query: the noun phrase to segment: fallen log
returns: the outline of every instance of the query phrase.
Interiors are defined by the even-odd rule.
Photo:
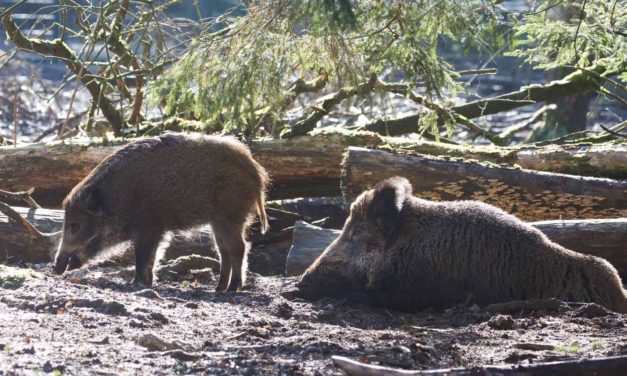
[[[529,223],[543,232],[552,240],[571,250],[604,258],[614,265],[620,273],[623,280],[627,281],[627,250],[625,246],[627,242],[627,217],[617,219],[563,220],[534,222]],[[286,275],[293,276],[302,274],[305,270],[342,231],[337,230],[320,228],[299,220],[294,226],[293,241],[286,262]]]
[[[585,145],[523,149],[454,145],[381,136],[370,132],[351,132],[334,129],[321,131],[309,136],[297,137],[287,140],[257,140],[250,146],[256,158],[267,169],[273,181],[269,194],[271,199],[281,199],[301,197],[341,196],[340,186],[341,160],[347,147],[352,146],[398,150],[421,154],[472,159],[506,165],[518,165],[524,168],[534,168],[548,171],[578,173],[627,179],[627,145],[603,145],[595,146]],[[65,195],[103,159],[123,146],[123,142],[119,141],[102,144],[73,140],[62,143],[20,145],[16,147],[0,147],[0,189],[12,191],[23,191],[35,187],[33,198],[43,207],[59,207]]]
[[[480,366],[465,368],[454,368],[427,370],[406,370],[362,363],[345,357],[333,356],[332,360],[334,365],[342,369],[350,376],[378,376],[439,375],[473,375],[477,376],[486,375],[510,375],[521,376],[532,375],[536,376],[561,375],[579,376],[590,375],[621,376],[627,374],[627,356],[621,356],[581,360],[538,363],[498,366]]]
[[[300,214],[303,220],[310,223],[316,222],[319,227],[341,229],[348,215],[348,209],[345,201],[343,197],[321,197],[319,198],[302,198],[286,200],[282,200],[280,205],[282,209]],[[291,224],[294,225],[294,220]]]
[[[0,263],[9,263],[13,264],[26,263],[41,263],[53,261],[55,252],[61,237],[61,231],[63,226],[64,212],[61,210],[12,207],[14,211],[31,224],[39,231],[40,235],[34,234],[23,226],[18,226],[10,221],[5,213],[0,213]],[[171,238],[165,250],[164,259],[168,260],[193,254],[209,255],[218,258],[212,233],[209,228],[204,228],[189,234],[177,234]],[[119,256],[130,262],[135,262],[130,249]]]
[[[545,147],[522,149],[518,152],[516,164],[526,169],[557,172],[576,175],[582,175],[620,179],[627,179],[627,144],[612,145],[606,144],[597,145],[589,144],[585,145],[549,145]]]
[[[286,267],[285,274],[288,276],[294,276],[302,274],[320,255],[329,244],[338,237],[341,231],[333,229],[325,229],[315,226],[303,221],[297,221],[294,226],[292,245],[286,259]]]
[[[347,202],[352,202],[360,193],[386,178],[397,175],[407,177],[412,184],[415,196],[435,200],[460,200],[469,199],[482,201],[494,205],[527,221],[534,221],[552,219],[627,218],[627,181],[540,172],[515,168],[509,168],[479,163],[388,152],[354,147],[350,147],[343,162],[342,181],[342,189]]]

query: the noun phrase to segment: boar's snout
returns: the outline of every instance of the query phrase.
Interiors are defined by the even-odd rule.
[[[55,273],[59,274],[63,274],[67,270],[73,270],[81,267],[82,263],[79,257],[74,254],[63,256],[58,256],[55,262],[53,269]]]
[[[55,273],[58,274],[63,274],[67,268],[67,267],[69,263],[69,257],[57,257],[55,264],[53,268]]]
[[[319,274],[319,268],[314,268],[316,269],[307,270],[296,285],[297,288],[303,293],[305,293],[317,290],[319,287],[319,283],[320,279]]]

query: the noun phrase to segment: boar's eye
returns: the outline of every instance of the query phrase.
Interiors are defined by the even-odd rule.
[[[322,276],[327,276],[331,274],[331,270],[329,267],[322,265],[320,265],[319,268],[319,274]]]
[[[350,240],[354,240],[362,236],[366,230],[365,228],[365,224],[361,223],[362,222],[358,222],[348,228],[348,234],[347,234]]]
[[[76,221],[70,221],[65,225],[67,226],[69,230],[73,231],[77,231],[80,227],[80,223]]]

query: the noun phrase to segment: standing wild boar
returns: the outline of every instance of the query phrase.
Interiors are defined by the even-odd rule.
[[[232,137],[191,136],[180,134],[168,134],[164,136],[132,142],[104,160],[81,182],[69,194],[64,201],[65,217],[62,240],[56,255],[54,270],[58,273],[77,268],[115,245],[129,241],[133,243],[136,260],[135,284],[149,287],[152,283],[156,250],[165,232],[188,229],[207,224],[211,224],[221,257],[220,274],[217,291],[236,291],[244,284],[247,248],[245,234],[252,212],[257,211],[264,230],[268,227],[264,206],[264,197],[268,179],[266,172],[253,158],[248,148]]]
[[[433,202],[413,197],[411,184],[405,178],[395,177],[380,182],[371,190],[363,192],[351,206],[350,213],[341,234],[307,270],[298,284],[301,296],[312,298],[321,295],[336,295],[367,297],[373,303],[396,309],[414,311],[430,307],[442,308],[465,302],[484,304],[514,300],[553,297],[569,301],[595,302],[615,311],[627,313],[627,294],[614,267],[603,259],[570,251],[551,241],[540,231],[495,207],[475,201]]]

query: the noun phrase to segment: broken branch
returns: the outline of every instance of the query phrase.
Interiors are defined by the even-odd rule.
[[[0,196],[11,200],[18,201],[22,201],[28,204],[30,208],[40,208],[40,205],[32,198],[32,194],[36,188],[32,187],[26,191],[12,192],[7,191],[3,190],[0,190]]]
[[[295,136],[304,135],[315,128],[316,124],[326,115],[331,111],[332,107],[342,102],[342,101],[355,95],[363,95],[373,90],[378,82],[376,76],[372,76],[368,81],[355,86],[351,86],[343,88],[336,92],[322,98],[320,104],[315,106],[311,106],[313,112],[305,119],[297,123],[286,131],[280,136],[283,138],[290,138]]]
[[[7,204],[0,202],[0,212],[6,215],[10,223],[21,226],[32,236],[36,238],[42,238],[46,236],[40,232],[27,220],[21,216]]]

